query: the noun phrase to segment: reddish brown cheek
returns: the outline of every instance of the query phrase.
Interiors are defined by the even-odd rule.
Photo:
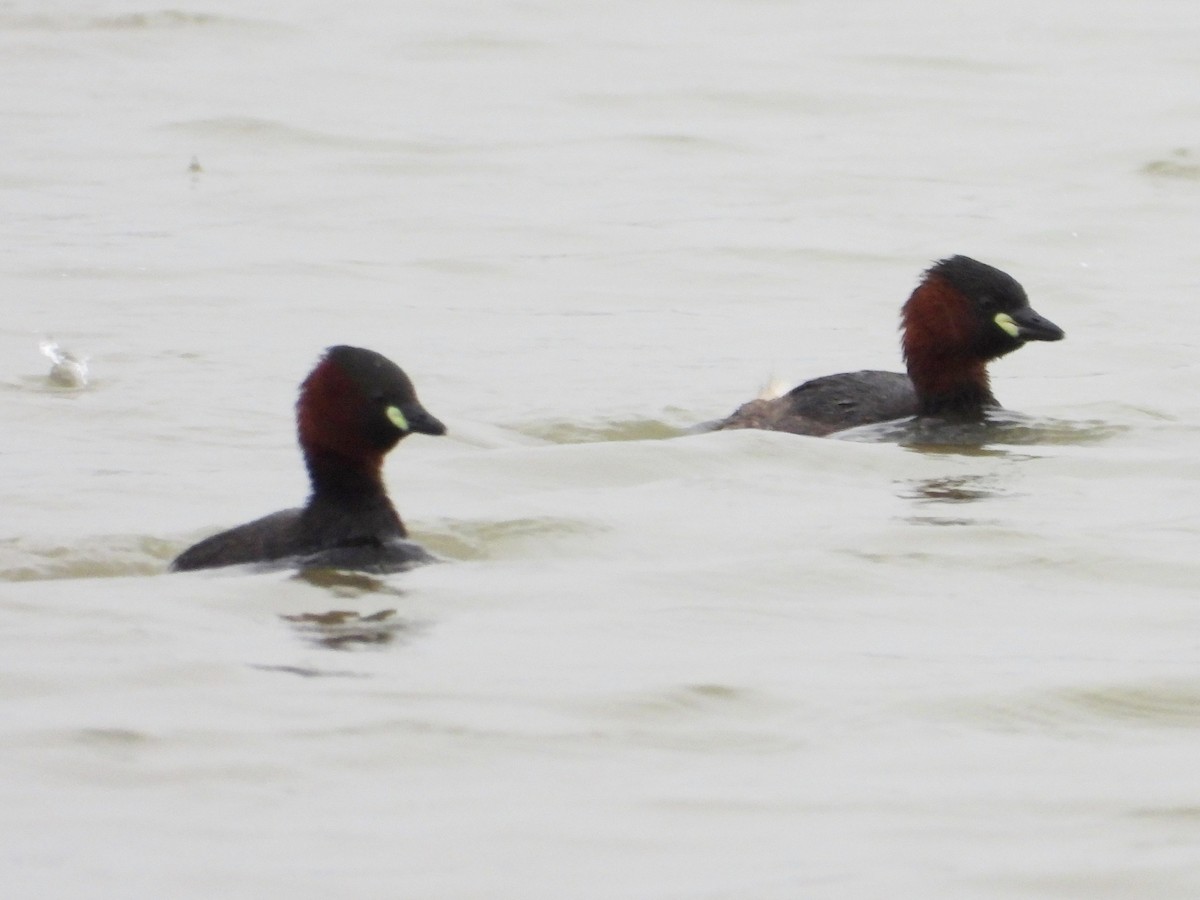
[[[931,277],[914,292],[904,309],[904,349],[906,358],[918,363],[923,359],[952,356],[969,353],[974,339],[974,324],[970,304],[959,291],[940,278]]]
[[[358,387],[336,364],[326,361],[316,368],[304,383],[298,407],[298,430],[302,445],[343,452],[359,450],[362,442],[360,421],[361,403]]]
[[[970,303],[960,292],[943,281],[939,280],[929,289],[927,301],[921,305],[918,312],[924,316],[918,320],[917,325],[928,329],[931,333],[938,334],[946,341],[953,344],[961,341],[970,327],[971,314]]]

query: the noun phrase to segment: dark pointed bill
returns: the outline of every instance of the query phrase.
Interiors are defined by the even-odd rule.
[[[1030,307],[1025,307],[1014,311],[998,314],[995,318],[996,323],[1000,328],[1013,337],[1025,341],[1058,341],[1065,337],[1063,330],[1049,320],[1043,317]]]
[[[419,433],[436,436],[444,435],[447,429],[444,424],[434,417],[417,403],[410,403],[402,407],[390,406],[387,411],[388,417],[397,428],[408,433]]]

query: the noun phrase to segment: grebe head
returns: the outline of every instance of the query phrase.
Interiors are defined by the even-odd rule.
[[[959,255],[939,261],[925,272],[922,280],[903,308],[902,319],[904,356],[911,366],[930,360],[954,360],[984,362],[1001,357],[1030,341],[1057,341],[1064,337],[1063,330],[1033,310],[1021,285],[1007,273],[968,257]]]
[[[412,383],[401,369],[382,355],[366,349],[347,346],[330,347],[302,385],[297,407],[299,441],[307,458],[317,454],[352,460],[379,460],[409,433],[444,435],[446,427],[425,410],[418,400]]]

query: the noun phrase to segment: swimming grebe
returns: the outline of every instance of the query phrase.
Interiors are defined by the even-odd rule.
[[[408,433],[443,435],[446,427],[420,405],[411,381],[399,367],[378,353],[348,345],[329,348],[301,386],[297,407],[298,438],[313,489],[305,507],[280,511],[205,539],[180,554],[170,566],[177,571],[294,559],[297,565],[357,568],[391,571],[434,559],[421,547],[407,539],[406,529],[387,495],[380,473],[384,456]]]
[[[1028,341],[1059,341],[1065,332],[1030,308],[1025,291],[1018,282],[1004,271],[958,254],[931,266],[902,309],[902,346],[908,374],[869,370],[815,378],[778,397],[751,400],[716,425],[716,429],[754,428],[820,436],[858,426],[917,415],[954,421],[980,421],[988,409],[1000,407],[990,388],[986,364],[1020,347]]]

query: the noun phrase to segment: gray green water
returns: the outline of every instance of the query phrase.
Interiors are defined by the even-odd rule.
[[[0,496],[0,873],[9,897],[882,898],[1194,898],[1200,890],[1200,785],[1194,765],[1200,702],[1196,543],[1200,373],[1197,369],[1194,120],[1198,15],[1193,4],[858,4],[854,10],[790,3],[440,4],[198,3],[169,13],[105,2],[10,3],[0,14],[9,101],[3,115]],[[324,345],[368,345],[401,363],[450,436],[407,440],[387,462],[388,484],[414,535],[448,562],[392,577],[230,572],[164,575],[169,558],[199,536],[299,501],[306,490],[291,423],[296,386]],[[827,441],[761,433],[687,433],[750,398],[765,380],[899,366],[895,314],[924,265],[958,252],[1008,269],[1068,340],[1026,348],[993,367],[996,396],[1019,415],[979,440],[938,447],[903,429]],[[90,361],[87,387],[52,386],[38,343],[47,334]]]

